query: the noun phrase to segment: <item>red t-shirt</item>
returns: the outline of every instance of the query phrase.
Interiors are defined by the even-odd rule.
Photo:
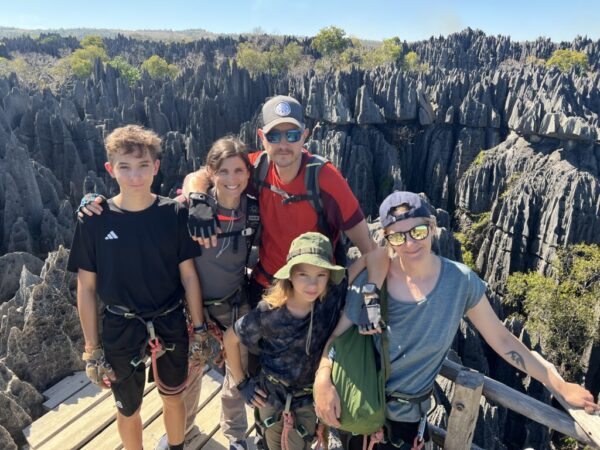
[[[282,196],[262,187],[258,196],[262,228],[261,242],[259,250],[260,264],[271,275],[284,265],[292,241],[301,234],[311,231],[320,231],[317,227],[317,215],[310,202],[304,201],[282,204]],[[341,232],[350,229],[364,219],[364,215],[346,180],[330,162],[321,167],[318,178],[325,216],[333,236],[333,246],[337,243]],[[264,181],[292,195],[307,194],[304,183],[306,164],[310,154],[304,150],[299,174],[287,185],[280,179],[273,163],[271,161]],[[268,280],[260,271],[254,270],[256,279],[263,286],[268,285]],[[253,164],[262,152],[256,152],[249,155],[250,160]]]

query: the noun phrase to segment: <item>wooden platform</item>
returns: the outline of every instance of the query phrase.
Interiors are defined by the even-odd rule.
[[[23,431],[31,449],[54,450],[81,449],[92,450],[117,450],[122,449],[116,425],[116,409],[112,395],[109,390],[102,390],[89,382],[83,372],[78,372],[45,391],[44,395],[47,399],[43,406],[49,411]],[[196,418],[196,428],[187,438],[185,450],[196,450],[202,448],[209,450],[222,450],[228,448],[228,444],[220,429],[219,422],[221,405],[219,396],[223,377],[214,370],[207,370],[203,376],[199,408]],[[154,384],[147,384],[144,395],[141,413],[144,430],[144,448],[152,450],[158,440],[164,433],[162,417],[162,403]],[[249,424],[253,424],[252,408],[246,408]]]

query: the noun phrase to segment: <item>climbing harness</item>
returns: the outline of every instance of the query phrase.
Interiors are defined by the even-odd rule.
[[[148,340],[142,345],[139,356],[132,359],[131,363],[135,368],[146,361],[146,349],[150,347],[150,355],[153,374],[155,383],[161,392],[167,395],[175,395],[184,391],[189,382],[190,374],[200,369],[196,366],[190,365],[188,371],[188,375],[184,381],[178,386],[172,387],[165,385],[159,377],[157,365],[157,359],[166,353],[166,351],[173,351],[176,345],[164,343],[160,337],[156,334],[153,321],[160,317],[165,316],[173,312],[182,307],[183,302],[179,300],[163,310],[156,313],[138,314],[132,312],[126,308],[118,305],[106,305],[105,310],[110,313],[128,319],[135,319],[143,323],[146,329]]]

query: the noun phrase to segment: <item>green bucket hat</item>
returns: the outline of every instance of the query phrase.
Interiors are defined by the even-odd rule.
[[[333,264],[333,251],[332,246],[328,238],[321,234],[316,232],[309,232],[301,235],[292,241],[287,258],[287,264],[274,274],[275,279],[289,279],[293,266],[304,263],[313,265],[330,270],[330,280],[335,284],[339,284],[343,279],[345,275],[345,267]]]

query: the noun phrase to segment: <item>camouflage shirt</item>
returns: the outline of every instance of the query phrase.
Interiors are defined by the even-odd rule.
[[[322,301],[317,300],[314,305],[312,331],[309,350],[307,356],[306,348],[311,318],[311,313],[302,319],[292,316],[286,307],[272,308],[262,300],[257,307],[236,322],[234,329],[242,344],[258,354],[263,372],[283,382],[293,388],[299,388],[312,385],[322,352],[327,341],[337,324],[344,306],[347,287],[347,282],[345,278],[339,285],[329,286],[327,294]]]

